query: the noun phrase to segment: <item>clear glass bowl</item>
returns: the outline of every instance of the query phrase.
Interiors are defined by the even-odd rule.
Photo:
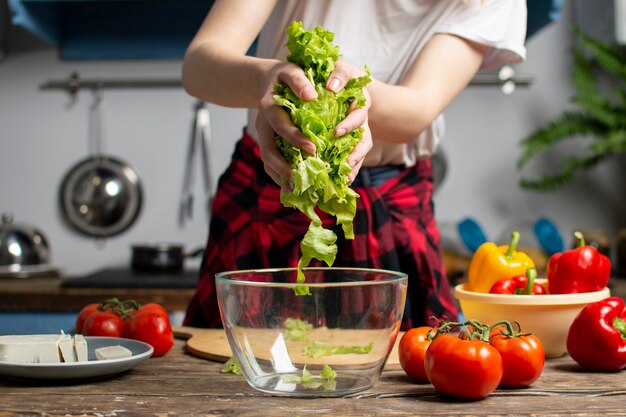
[[[238,361],[247,382],[255,389],[272,394],[304,397],[341,396],[369,389],[377,382],[398,334],[404,309],[407,287],[407,274],[385,270],[350,268],[304,268],[305,284],[296,283],[297,270],[293,268],[223,272],[216,275],[217,295],[223,324],[234,356]],[[295,295],[295,289],[303,285],[308,286],[311,295]]]

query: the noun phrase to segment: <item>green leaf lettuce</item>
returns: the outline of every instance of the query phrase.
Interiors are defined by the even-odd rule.
[[[367,102],[362,88],[370,82],[369,71],[366,67],[366,75],[350,80],[342,90],[336,94],[326,89],[326,81],[334,69],[334,63],[340,56],[338,47],[332,44],[335,34],[318,26],[312,30],[304,30],[300,21],[294,21],[286,30],[288,38],[286,45],[290,52],[287,60],[301,67],[317,91],[318,98],[306,102],[298,98],[287,86],[280,84],[275,85],[274,101],[288,112],[293,122],[316,147],[316,155],[309,155],[294,147],[278,135],[275,139],[279,150],[292,168],[292,192],[281,191],[281,204],[298,209],[311,219],[310,226],[301,243],[302,254],[298,264],[298,282],[304,282],[304,275],[301,270],[315,258],[331,267],[337,254],[336,235],[332,230],[324,229],[322,222],[316,212],[316,208],[334,216],[342,227],[345,239],[354,239],[353,221],[356,211],[356,201],[358,194],[348,186],[347,178],[352,169],[347,160],[354,147],[362,138],[363,129],[359,128],[340,137],[335,137],[333,131],[336,125],[346,117],[353,102],[358,106],[364,106]],[[310,294],[307,286],[298,286],[296,294]]]

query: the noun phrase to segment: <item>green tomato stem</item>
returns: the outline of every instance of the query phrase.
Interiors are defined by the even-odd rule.
[[[520,336],[521,334],[518,332],[516,332],[512,322],[507,320],[500,320],[488,327],[489,331],[489,335],[493,329],[497,328],[502,325],[506,326],[506,331],[504,331],[500,330],[501,334],[503,334],[511,338]],[[520,327],[518,323],[518,328]]]

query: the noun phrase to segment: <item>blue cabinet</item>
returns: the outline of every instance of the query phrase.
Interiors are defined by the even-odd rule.
[[[78,312],[2,312],[0,315],[0,334],[55,334],[60,332],[61,330],[66,333],[71,333],[74,329],[74,325]]]
[[[201,24],[212,5],[213,0],[96,0],[8,0],[8,5],[11,12],[13,25],[25,28],[44,40],[59,48],[60,58],[68,60],[132,59],[181,59],[187,46]]]
[[[213,0],[7,0],[13,24],[26,29],[58,48],[61,59],[69,60],[140,59],[182,59],[187,46],[200,26],[213,3]],[[528,0],[528,38],[550,23],[559,19],[563,0]],[[253,44],[249,53],[255,49]]]

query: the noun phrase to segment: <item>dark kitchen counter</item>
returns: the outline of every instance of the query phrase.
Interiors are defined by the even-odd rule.
[[[198,270],[188,270],[177,272],[136,272],[128,268],[117,268],[113,269],[103,269],[79,278],[62,280],[61,288],[158,288],[173,289],[196,288],[199,274]]]
[[[415,384],[401,371],[384,371],[380,380],[372,389],[345,398],[293,398],[272,396],[254,390],[247,385],[242,376],[220,373],[224,364],[196,357],[185,352],[184,341],[176,340],[173,349],[163,357],[152,358],[129,371],[107,379],[60,383],[52,381],[33,383],[0,378],[0,389],[3,399],[0,405],[0,416],[18,415],[41,416],[155,416],[159,415],[280,416],[441,416],[463,415],[482,416],[547,416],[580,415],[591,416],[623,415],[626,402],[626,371],[615,373],[583,372],[569,356],[547,360],[543,375],[531,386],[524,389],[498,389],[485,399],[477,401],[465,401],[441,395],[429,383]]]

